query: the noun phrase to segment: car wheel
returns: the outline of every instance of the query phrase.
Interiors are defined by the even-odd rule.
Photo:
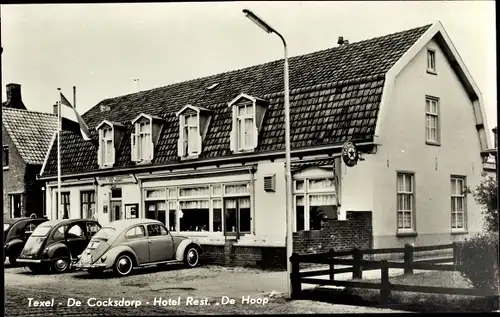
[[[17,259],[20,253],[20,251],[16,252],[13,252],[9,254],[9,262],[11,266],[18,266],[18,264]]]
[[[133,261],[130,255],[126,254],[120,254],[122,255],[118,256],[114,264],[113,269],[115,273],[116,274],[120,276],[126,276],[131,274],[133,267]]]
[[[67,256],[58,256],[60,257],[56,257],[52,262],[51,268],[54,273],[58,273],[58,274],[67,272],[69,270],[70,266],[70,258]]]
[[[186,250],[185,252],[184,259],[184,263],[189,267],[196,267],[199,263],[199,252],[197,247],[193,246],[189,246]]]

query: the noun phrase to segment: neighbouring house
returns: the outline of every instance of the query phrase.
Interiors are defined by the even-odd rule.
[[[349,43],[290,59],[291,136],[294,215],[294,252],[315,252],[328,249],[397,247],[405,244],[424,245],[448,243],[481,231],[480,208],[465,189],[481,181],[482,165],[481,151],[490,147],[481,94],[442,25],[438,23],[354,43]],[[92,131],[92,142],[72,133],[62,133],[62,207],[57,204],[57,151],[54,145],[47,155],[41,178],[47,182],[47,209],[51,218],[61,218],[63,208],[69,208],[71,218],[92,217],[105,224],[116,219],[139,217],[159,219],[175,234],[197,238],[205,249],[205,261],[229,265],[272,265],[285,262],[285,159],[283,59],[269,63],[104,100],[82,116]],[[362,159],[354,167],[348,167],[341,158],[342,145],[347,141],[355,143]]]
[[[36,178],[42,166],[52,138],[57,129],[57,115],[32,111],[27,110],[22,100],[20,84],[8,84],[6,88],[7,92],[7,101],[2,104],[2,129],[3,151],[3,206],[4,217],[10,218],[34,215],[43,216],[44,212],[44,202],[43,183]]]

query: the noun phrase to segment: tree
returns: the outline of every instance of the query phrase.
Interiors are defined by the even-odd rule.
[[[498,233],[499,227],[498,204],[498,189],[497,182],[495,178],[490,176],[486,176],[476,188],[473,194],[475,201],[483,207],[482,213],[484,217],[484,227],[486,231],[494,233]]]

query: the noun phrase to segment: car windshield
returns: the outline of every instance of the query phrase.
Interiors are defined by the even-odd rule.
[[[4,224],[4,231],[8,231],[6,230],[12,225],[8,224]]]
[[[93,237],[93,238],[104,239],[102,240],[107,240],[114,236],[116,234],[116,230],[114,228],[108,227],[102,227]]]
[[[38,237],[42,237],[46,236],[52,227],[50,226],[37,226],[32,234],[32,236]]]

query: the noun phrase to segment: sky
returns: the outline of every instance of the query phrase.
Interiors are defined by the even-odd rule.
[[[234,2],[119,4],[65,4],[1,5],[2,83],[2,101],[5,101],[5,85],[9,83],[21,83],[23,100],[29,110],[52,112],[52,107],[58,99],[57,88],[61,88],[67,99],[73,100],[73,86],[76,86],[76,105],[81,114],[104,99],[149,89],[280,59],[283,55],[282,43],[276,36],[265,33],[242,14],[242,9],[250,9],[280,32],[287,40],[290,57],[337,46],[338,35],[354,42],[441,21],[483,95],[489,130],[496,126],[496,74],[495,1],[445,1],[329,2]]]

